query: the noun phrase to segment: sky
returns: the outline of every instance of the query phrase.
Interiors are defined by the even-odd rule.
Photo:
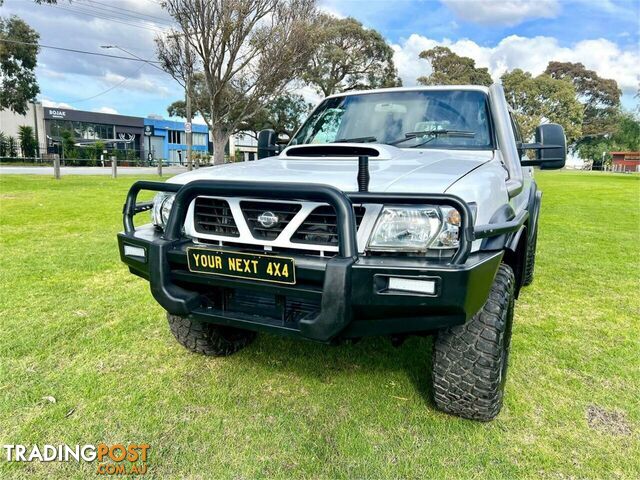
[[[319,0],[322,9],[338,17],[352,16],[369,28],[377,29],[393,47],[395,64],[405,86],[415,85],[417,77],[430,74],[429,62],[419,59],[419,53],[436,45],[446,45],[458,54],[473,58],[479,67],[488,67],[495,81],[507,70],[522,68],[536,75],[542,73],[550,60],[580,62],[603,77],[615,79],[623,92],[623,106],[628,109],[636,108],[639,99],[634,98],[640,85],[640,0]],[[47,106],[140,116],[157,115],[167,117],[166,106],[183,97],[183,90],[170,76],[148,63],[74,53],[42,48],[38,58],[37,76],[41,90],[39,99]],[[152,60],[156,60],[154,38],[171,27],[172,22],[156,0],[61,0],[56,6],[37,5],[31,0],[5,0],[0,15],[18,15],[40,33],[40,44]],[[310,87],[301,90],[309,101],[316,102],[320,99]],[[101,49],[105,45],[117,46],[130,53],[115,48]]]

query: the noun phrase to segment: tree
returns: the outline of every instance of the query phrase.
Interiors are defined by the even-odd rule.
[[[21,151],[23,157],[28,157],[32,158],[36,157],[38,146],[34,133],[33,127],[25,125],[21,125],[23,126],[19,126],[18,137]]]
[[[270,128],[274,129],[278,135],[283,134],[291,138],[301,125],[313,107],[313,105],[305,101],[301,95],[297,94],[287,94],[279,97],[267,106],[268,115],[267,122]]]
[[[619,120],[620,100],[621,92],[615,80],[602,78],[594,71],[586,69],[582,63],[561,62],[553,61],[548,64],[544,73],[554,78],[570,81],[573,85],[576,91],[578,99],[582,104],[584,110],[582,132],[582,136],[596,136],[608,134],[615,132]]]
[[[479,85],[490,86],[493,82],[492,78],[487,68],[476,68],[474,60],[468,57],[463,57],[456,54],[447,47],[442,46],[438,46],[428,50],[424,51],[419,54],[420,58],[427,60],[431,63],[432,73],[428,76],[422,76],[417,79],[418,83],[425,85]]]
[[[291,80],[300,76],[312,53],[316,13],[315,0],[165,0],[162,5],[176,21],[180,30],[156,39],[157,52],[164,69],[184,86],[187,79],[194,72],[194,97],[199,99],[193,109],[202,115],[211,132],[214,146],[214,164],[224,163],[224,149],[229,137],[241,123],[250,119],[274,98],[280,94]]]
[[[61,154],[62,158],[68,159],[77,158],[77,151],[75,145],[75,139],[72,131],[68,130],[65,130],[60,133],[62,144],[62,150]]]
[[[393,50],[378,31],[366,28],[352,17],[341,19],[323,13],[319,19],[319,28],[315,31],[317,47],[308,66],[303,72],[302,79],[316,88],[318,92],[326,96],[336,93],[350,90],[397,86],[401,84],[393,60]]]
[[[616,150],[633,151],[640,151],[640,121],[637,116],[630,112],[622,112],[619,117],[619,124],[616,132],[612,136],[613,145]]]
[[[8,18],[0,18],[0,40],[8,40],[0,42],[0,109],[9,109],[24,116],[27,110],[29,102],[34,100],[39,91],[34,71],[37,61],[39,34],[18,17],[12,16]]]
[[[306,102],[302,96],[298,94],[286,93],[279,96],[272,101],[255,114],[252,118],[247,121],[242,122],[237,126],[237,130],[231,133],[245,132],[249,133],[256,138],[259,131],[267,128],[274,129],[277,135],[286,135],[291,137],[300,126],[312,108],[312,104]],[[170,116],[186,118],[186,108],[184,100],[179,100],[169,105],[167,111]],[[203,103],[202,99],[198,97],[193,97],[191,101],[197,104]]]
[[[264,110],[257,115],[249,122],[241,127],[240,130],[256,132],[266,128],[273,129],[278,136],[285,135],[291,138],[298,129],[312,108],[312,104],[306,102],[302,96],[298,94],[288,93],[280,96],[264,108]]]
[[[580,136],[583,112],[582,106],[576,98],[576,93],[572,84],[568,81],[555,79],[544,73],[534,78],[531,73],[516,69],[502,75],[501,79],[507,100],[514,110],[517,119],[523,131],[523,136],[526,140],[532,137],[536,126],[545,122],[557,123],[563,126],[569,143]]]
[[[581,159],[593,161],[593,165],[600,165],[610,160],[610,152],[615,151],[640,151],[640,120],[630,112],[623,112],[619,114],[619,123],[615,133],[608,135],[589,136],[582,139],[576,144],[575,149]]]
[[[0,132],[0,157],[3,157],[7,156],[7,152],[8,148],[7,143],[8,139],[4,132]]]
[[[17,145],[16,139],[12,136],[8,136],[6,140],[6,155],[9,157],[15,158],[18,156]]]

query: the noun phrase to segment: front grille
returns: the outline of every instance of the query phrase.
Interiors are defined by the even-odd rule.
[[[338,240],[337,218],[333,207],[329,206],[320,206],[313,210],[294,234],[291,238],[292,243],[299,243],[338,246]],[[355,206],[354,211],[356,218],[356,224],[358,228],[364,216],[366,208],[359,206]]]
[[[239,237],[239,232],[228,203],[226,200],[202,197],[197,197],[195,201],[194,212],[194,227],[196,232],[210,234],[233,237]]]
[[[240,206],[253,237],[260,240],[275,240],[280,234],[286,226],[301,209],[301,205],[293,203],[261,202],[263,201],[241,201]],[[267,212],[271,213],[277,217],[277,222],[274,226],[265,227],[259,222],[258,217]]]

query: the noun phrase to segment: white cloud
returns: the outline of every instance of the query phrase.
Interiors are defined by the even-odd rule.
[[[624,93],[634,93],[638,87],[638,65],[640,65],[640,53],[634,49],[624,50],[609,40],[600,38],[580,41],[569,47],[561,47],[557,39],[541,36],[530,38],[513,35],[504,38],[495,46],[482,46],[470,40],[465,39],[456,41],[445,39],[440,42],[417,34],[413,34],[400,45],[392,45],[394,52],[394,60],[404,84],[408,86],[415,85],[417,77],[431,73],[431,67],[427,61],[419,59],[418,55],[421,51],[432,48],[437,45],[447,46],[459,55],[474,58],[478,67],[487,67],[495,81],[506,71],[518,68],[528,71],[535,75],[542,73],[550,60],[577,62],[583,63],[587,68],[595,70],[602,77],[615,79]]]
[[[44,107],[53,108],[58,108],[75,110],[75,108],[71,105],[67,103],[63,102],[58,102],[45,98],[42,99],[42,104]]]
[[[138,78],[128,77],[114,73],[108,71],[102,78],[103,81],[109,85],[116,86],[121,84],[128,90],[135,90],[150,93],[160,94],[160,95],[164,96],[168,95],[169,91],[167,87],[159,85],[149,77],[142,75]]]
[[[443,4],[450,8],[457,17],[466,21],[488,25],[501,25],[514,26],[528,19],[541,18],[554,18],[560,11],[560,6],[558,0],[486,0],[482,1],[472,0],[441,0]]]
[[[99,113],[114,114],[118,114],[118,111],[115,109],[110,107],[104,106],[101,107],[97,109],[93,111],[95,111]]]
[[[45,66],[40,66],[40,64],[37,68],[37,75],[40,76],[40,75],[56,80],[61,80],[66,79],[66,75],[63,73],[50,69]]]
[[[298,94],[302,96],[306,102],[311,103],[314,107],[319,104],[324,97],[318,93],[316,89],[308,85],[303,85],[298,87],[292,92]]]
[[[319,9],[323,12],[334,16],[338,18],[344,18],[347,16],[339,10],[339,1],[333,0],[324,0],[319,4]]]

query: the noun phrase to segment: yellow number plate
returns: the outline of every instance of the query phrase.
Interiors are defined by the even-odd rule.
[[[192,272],[219,275],[231,277],[287,284],[295,284],[295,261],[291,258],[281,257],[268,255],[252,254],[211,249],[197,248],[187,248],[188,269]]]

